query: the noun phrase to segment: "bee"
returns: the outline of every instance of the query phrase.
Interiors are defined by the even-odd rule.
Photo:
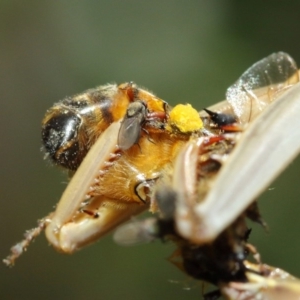
[[[11,266],[32,240],[45,229],[47,239],[59,252],[72,253],[92,243],[135,215],[149,209],[153,212],[159,212],[159,217],[143,223],[136,222],[120,234],[116,234],[116,240],[122,244],[130,244],[139,239],[151,240],[156,237],[172,240],[178,246],[179,267],[192,277],[207,281],[218,286],[222,294],[229,298],[237,291],[248,290],[244,284],[255,282],[253,274],[257,275],[262,285],[272,273],[272,266],[263,268],[259,261],[252,265],[246,260],[250,252],[257,256],[255,249],[248,244],[249,230],[245,221],[246,217],[265,225],[254,200],[300,151],[300,133],[295,130],[300,110],[299,74],[296,64],[288,54],[279,51],[267,57],[250,67],[226,92],[226,100],[198,113],[190,104],[179,104],[173,108],[161,99],[131,82],[119,85],[111,84],[92,89],[57,103],[47,112],[42,124],[42,138],[46,155],[57,165],[70,171],[72,177],[55,210],[40,221],[37,227],[27,232],[25,239],[12,248],[12,254],[3,261]],[[292,290],[289,281],[285,286],[286,290]],[[261,172],[256,176],[252,176],[258,168]],[[283,135],[285,131],[294,133],[289,136]],[[128,234],[135,228],[135,234]],[[263,295],[260,289],[255,290]]]
[[[91,147],[103,132],[113,123],[121,119],[127,113],[120,131],[119,138],[119,145],[121,142],[121,148],[126,148],[124,144],[127,137],[134,138],[133,144],[139,137],[139,128],[141,124],[134,122],[138,119],[143,118],[138,122],[143,123],[148,119],[155,120],[155,113],[163,120],[165,111],[164,106],[166,103],[144,90],[137,88],[133,83],[129,83],[118,86],[114,84],[110,84],[93,89],[88,90],[81,94],[72,97],[68,97],[55,105],[47,111],[46,115],[42,122],[42,136],[43,146],[47,157],[49,157],[54,164],[72,171],[77,170],[83,159]],[[142,103],[143,113],[139,112],[138,105]],[[146,110],[155,111],[151,116],[146,114]],[[129,120],[133,121],[131,126],[127,125]],[[143,99],[143,103],[138,99]]]

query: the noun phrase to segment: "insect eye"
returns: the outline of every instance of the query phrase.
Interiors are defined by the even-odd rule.
[[[145,116],[147,108],[145,103],[141,101],[137,101],[130,104],[127,110],[127,116],[130,117],[134,117],[140,115],[144,117],[145,119]]]
[[[48,155],[52,160],[55,164],[60,165],[69,169],[74,170],[78,167],[81,161],[81,155],[79,155],[79,144],[77,139],[78,131],[81,123],[81,119],[72,111],[67,111],[62,114],[56,114],[56,111],[53,111],[52,116],[43,124],[42,131],[42,139],[45,150]]]

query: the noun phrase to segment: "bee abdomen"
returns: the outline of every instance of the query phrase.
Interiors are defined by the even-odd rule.
[[[42,129],[42,139],[44,146],[46,152],[51,159],[55,164],[60,166],[65,167],[71,170],[76,170],[80,163],[84,155],[80,153],[78,138],[78,132],[82,122],[81,118],[74,111],[70,110],[65,110],[63,114],[56,110],[51,111],[51,117],[43,124]]]

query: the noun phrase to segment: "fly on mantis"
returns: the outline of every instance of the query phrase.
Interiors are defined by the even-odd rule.
[[[72,177],[55,210],[39,221],[38,226],[27,232],[24,239],[13,247],[11,254],[3,262],[11,266],[27,247],[32,239],[45,229],[47,239],[59,252],[72,253],[94,242],[135,215],[147,210],[157,213],[158,217],[144,221],[130,223],[119,228],[114,237],[119,244],[130,244],[145,240],[161,238],[173,241],[178,249],[172,259],[177,266],[192,277],[217,285],[220,293],[229,299],[275,299],[298,299],[300,295],[300,282],[288,273],[261,263],[255,248],[248,243],[250,232],[245,220],[249,218],[264,225],[255,200],[298,154],[300,149],[300,133],[297,129],[299,124],[300,98],[299,73],[295,62],[287,53],[279,52],[266,57],[252,66],[227,90],[226,100],[199,112],[187,104],[179,104],[173,108],[166,102],[131,82],[119,85],[111,84],[98,87],[58,102],[47,111],[42,123],[42,137],[46,156],[55,164],[68,170]],[[250,253],[256,258],[255,262],[247,261]],[[216,294],[206,296],[211,300]]]

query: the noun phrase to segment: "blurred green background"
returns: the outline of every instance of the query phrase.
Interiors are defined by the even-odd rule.
[[[24,230],[35,226],[37,220],[52,210],[66,185],[65,176],[45,162],[40,151],[40,124],[45,111],[56,101],[64,97],[107,82],[123,82],[131,80],[154,91],[158,96],[173,104],[189,102],[200,109],[223,99],[226,90],[251,64],[273,52],[281,50],[290,53],[300,64],[300,1],[206,1],[202,0],[176,1],[91,1],[2,1],[0,3],[0,96],[1,109],[0,125],[1,131],[0,164],[1,180],[0,255],[3,259],[8,253],[10,246],[21,238]],[[155,299],[201,299],[201,285],[189,279],[166,260],[173,250],[172,245],[157,243],[129,248],[123,248],[114,244],[110,236],[72,256],[55,253],[42,235],[19,260],[12,270],[0,265],[0,299]],[[298,158],[261,198],[260,203],[263,215],[270,227],[269,233],[255,225],[250,241],[259,248],[264,262],[281,267],[300,277],[299,167],[300,163]]]

